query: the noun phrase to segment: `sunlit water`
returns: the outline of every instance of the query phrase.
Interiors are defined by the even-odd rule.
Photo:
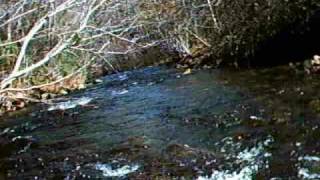
[[[272,179],[320,179],[320,132],[318,128],[320,123],[320,79],[316,76],[307,76],[281,67],[271,69],[230,71],[226,70],[217,70],[195,71],[187,75],[176,70],[163,67],[154,67],[109,76],[90,88],[66,97],[50,105],[36,105],[4,117],[0,125],[0,179],[168,179],[231,180]]]

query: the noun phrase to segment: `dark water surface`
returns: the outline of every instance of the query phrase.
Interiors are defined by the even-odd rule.
[[[230,71],[226,70],[204,70],[185,75],[175,70],[162,67],[153,67],[105,77],[102,83],[68,97],[56,106],[39,105],[11,114],[0,121],[0,179],[184,179],[320,179],[320,133],[319,129],[320,119],[320,79],[316,76],[299,75],[283,67],[267,69]],[[67,106],[75,106],[77,103],[82,105],[64,111],[52,109]]]

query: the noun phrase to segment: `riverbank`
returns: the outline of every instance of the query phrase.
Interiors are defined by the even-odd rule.
[[[172,61],[179,62],[179,67],[190,68],[197,68],[207,65],[231,64],[235,66],[250,65],[252,59],[268,64],[273,64],[273,60],[288,63],[292,61],[300,61],[318,53],[319,9],[320,5],[317,0],[306,1],[262,2],[255,0],[234,2],[230,0],[220,1],[170,1],[156,2],[132,1],[128,2],[84,0],[41,1],[37,2],[20,0],[4,2],[0,6],[0,76],[0,112],[11,111],[24,107],[28,102],[37,101],[46,101],[58,95],[66,94],[72,91],[84,88],[87,82],[109,72],[117,72],[127,68],[131,69],[153,64],[161,64]],[[288,52],[284,56],[271,58],[264,56],[278,52]],[[295,54],[291,51],[300,52]]]

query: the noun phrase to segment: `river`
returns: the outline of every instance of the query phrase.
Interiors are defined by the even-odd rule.
[[[2,117],[0,124],[0,179],[169,179],[210,179],[214,180],[227,179],[320,179],[320,133],[319,129],[320,119],[320,79],[316,76],[296,73],[286,67],[238,70],[198,70],[186,75],[177,70],[166,67],[148,67],[143,69],[125,72],[105,77],[101,82],[87,89],[58,99],[55,103],[50,105],[38,104]]]

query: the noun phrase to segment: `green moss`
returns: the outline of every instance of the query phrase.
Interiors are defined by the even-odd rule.
[[[56,64],[58,65],[61,75],[65,76],[73,72],[79,68],[81,67],[81,62],[79,60],[79,56],[75,55],[75,54],[68,52],[64,52],[57,56]]]
[[[7,46],[1,47],[0,48],[0,66],[3,68],[9,68],[8,66],[13,63],[14,59],[17,55],[19,53],[19,49],[17,45],[16,44],[12,44]],[[5,42],[0,39],[0,44]]]

